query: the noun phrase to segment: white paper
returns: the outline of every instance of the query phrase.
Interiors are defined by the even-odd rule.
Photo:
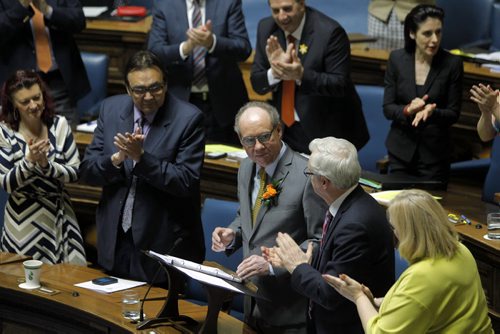
[[[241,278],[232,275],[225,272],[220,269],[200,264],[180,258],[168,255],[164,255],[157,253],[153,251],[149,251],[149,253],[157,258],[161,259],[165,263],[171,265],[179,269],[182,268],[190,269],[191,270],[201,272],[208,275],[218,277],[227,280],[234,281],[240,283],[242,282]]]
[[[187,275],[194,279],[204,283],[234,291],[238,293],[244,294],[243,291],[231,285],[223,279],[196,271],[181,267],[176,267],[177,269],[183,272]]]
[[[97,17],[108,9],[108,7],[104,6],[84,6],[83,8],[84,16],[88,18],[93,18]]]
[[[93,120],[93,121],[77,125],[76,130],[82,132],[84,132],[93,133],[95,129],[97,126],[97,120]]]
[[[110,293],[123,290],[129,289],[146,284],[146,282],[136,281],[123,279],[115,277],[119,282],[106,285],[97,285],[92,283],[92,281],[88,281],[80,283],[74,284],[75,286],[92,290],[97,292],[104,293]]]

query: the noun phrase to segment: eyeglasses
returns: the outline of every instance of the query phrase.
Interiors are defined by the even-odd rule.
[[[241,138],[240,137],[240,142],[241,142],[243,146],[249,147],[253,147],[256,143],[257,139],[261,144],[264,144],[270,141],[272,134],[276,128],[276,127],[269,132],[261,134],[257,136],[249,136]]]
[[[142,96],[146,94],[148,92],[152,95],[163,93],[164,85],[163,83],[155,83],[147,87],[145,86],[140,86],[130,87],[130,89],[134,94],[138,96]]]
[[[308,168],[307,166],[303,171],[304,175],[307,177],[315,175],[319,175],[318,174],[311,172]]]

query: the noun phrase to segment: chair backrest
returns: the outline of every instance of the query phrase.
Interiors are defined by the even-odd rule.
[[[463,47],[467,45],[471,45],[487,43],[491,37],[490,30],[491,17],[494,0],[437,0],[436,5],[444,9],[445,15],[443,27],[442,46],[446,49],[451,49]]]
[[[485,181],[483,187],[482,200],[485,201],[495,203],[494,195],[496,192],[500,192],[500,135],[497,135],[494,140],[491,151],[491,160],[489,169],[486,175]]]
[[[98,115],[98,106],[101,101],[107,97],[107,89],[108,69],[109,59],[108,55],[104,54],[84,52],[81,52],[81,56],[86,69],[87,75],[89,79],[91,87],[91,91],[77,102],[77,109],[81,118],[91,118]]]
[[[224,252],[217,253],[211,250],[212,239],[211,237],[213,230],[217,227],[227,227],[236,217],[239,206],[239,202],[234,202],[210,198],[206,198],[203,205],[201,217],[204,231],[204,236],[206,248],[205,260],[216,262],[231,270],[236,271],[237,266],[241,263],[243,257],[241,248],[230,256],[226,256]],[[189,279],[186,294],[188,298],[206,302],[207,298],[206,293],[199,283]],[[233,302],[233,309],[243,312],[243,299],[239,296]]]
[[[395,280],[397,280],[403,272],[407,269],[409,265],[407,261],[401,257],[400,253],[399,253],[398,249],[395,249]]]
[[[376,162],[387,155],[387,151],[385,145],[385,140],[390,127],[390,123],[385,117],[383,113],[383,100],[384,88],[379,86],[356,85],[356,89],[361,99],[364,114],[370,136],[368,143],[358,152],[359,159],[362,169],[374,172],[378,172],[376,166]]]
[[[492,19],[491,26],[491,34],[492,41],[491,48],[490,46],[491,51],[500,51],[500,3],[495,3],[493,7]]]

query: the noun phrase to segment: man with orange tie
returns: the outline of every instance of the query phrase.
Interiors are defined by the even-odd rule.
[[[258,26],[255,56],[251,72],[251,80],[254,90],[260,94],[273,93],[273,104],[281,113],[281,118],[284,124],[284,141],[298,152],[309,152],[308,145],[313,138],[332,136],[348,139],[359,149],[368,141],[369,136],[363,114],[359,97],[350,78],[350,46],[346,33],[339,23],[320,12],[305,5],[305,0],[268,0],[272,16],[262,19]]]
[[[225,251],[227,255],[233,254],[237,249],[242,248],[244,259],[237,269],[237,274],[244,279],[252,281],[258,288],[259,293],[268,300],[246,297],[244,308],[246,322],[259,333],[306,333],[306,320],[307,300],[291,289],[290,275],[285,269],[274,269],[261,255],[261,247],[273,247],[277,233],[286,231],[296,242],[307,247],[308,240],[319,239],[326,205],[314,192],[311,184],[303,172],[307,164],[307,160],[282,142],[282,128],[277,110],[271,105],[261,102],[249,102],[239,110],[235,120],[235,129],[248,156],[241,163],[238,174],[238,191],[240,208],[234,221],[227,227],[216,227],[212,234],[212,250],[219,252]]]
[[[66,117],[72,126],[77,125],[78,117],[76,113],[76,101],[87,94],[90,88],[86,72],[73,36],[85,28],[85,19],[80,2],[75,0],[0,0],[0,62],[0,85],[17,69],[32,69],[38,72],[48,86],[55,105],[56,112]]]

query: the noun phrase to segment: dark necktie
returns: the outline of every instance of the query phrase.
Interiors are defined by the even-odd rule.
[[[323,247],[324,240],[326,236],[330,222],[333,220],[333,216],[329,210],[328,210],[325,216],[325,217],[322,229],[322,235],[320,243],[320,251],[322,251]]]
[[[284,80],[282,83],[282,90],[281,113],[281,117],[283,122],[287,127],[291,127],[295,121],[294,113],[295,107],[294,109],[295,91],[295,80]],[[287,38],[288,43],[291,44],[291,43],[295,44],[296,40],[290,33]]]
[[[201,87],[206,84],[205,65],[205,56],[207,51],[204,47],[196,46],[193,50],[193,79],[192,84],[197,87]],[[193,8],[192,23],[192,27],[195,28],[199,27],[202,23],[202,17],[199,2],[199,0],[193,0]]]

